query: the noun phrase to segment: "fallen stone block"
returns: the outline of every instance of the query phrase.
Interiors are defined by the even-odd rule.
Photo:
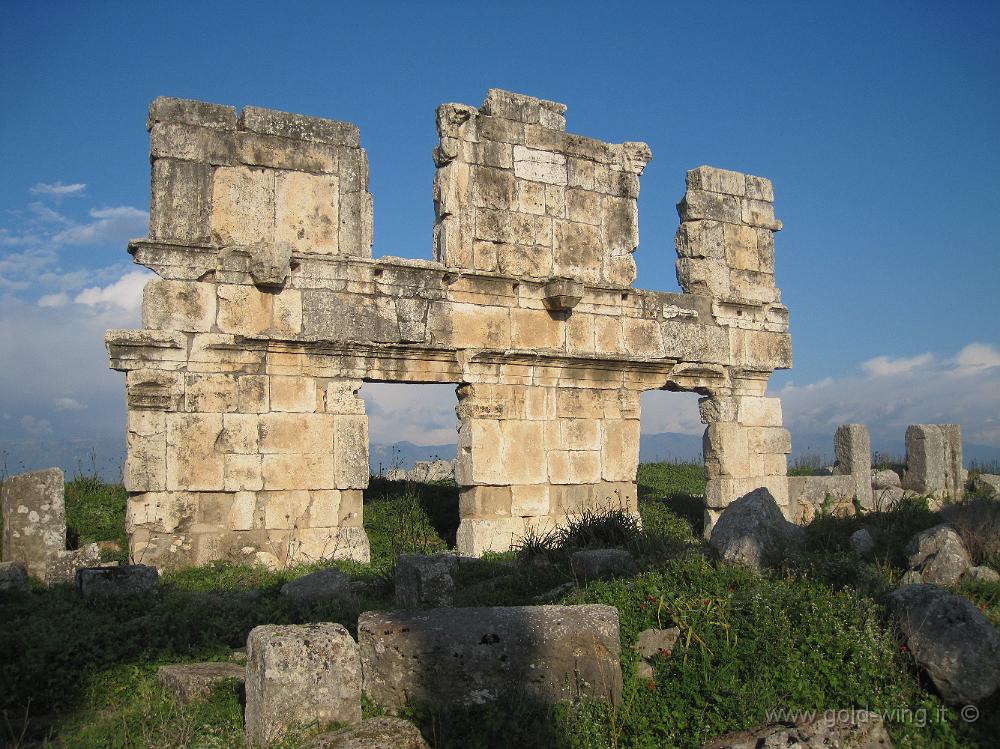
[[[160,684],[173,693],[178,702],[184,704],[209,697],[215,686],[227,679],[236,679],[242,684],[245,679],[245,667],[235,663],[213,662],[196,663],[175,664],[160,666],[157,670],[157,678]]]
[[[338,569],[322,569],[285,583],[280,589],[280,594],[289,598],[300,601],[310,603],[325,601],[335,601],[345,609],[356,609],[358,604],[357,597],[352,588],[352,583],[349,577]]]
[[[861,556],[866,556],[872,553],[875,546],[875,542],[870,530],[863,528],[854,532],[850,537],[849,542],[851,547],[854,552]]]
[[[786,520],[768,490],[761,487],[733,502],[722,512],[711,533],[709,544],[716,556],[723,561],[749,567],[756,570],[779,564],[791,553],[801,547],[805,539],[805,533],[802,528]]]
[[[7,477],[0,484],[0,510],[2,514],[2,536],[0,561],[23,561],[30,575],[47,580],[47,568],[51,560],[66,548],[66,536],[63,471],[57,467]]]
[[[644,659],[649,659],[659,655],[669,655],[681,633],[677,626],[665,629],[648,629],[641,632],[634,647]]]
[[[889,607],[917,664],[927,673],[946,702],[955,705],[975,704],[987,698],[1000,687],[1000,634],[985,616],[967,599],[932,585],[918,584],[897,589],[889,597]]]
[[[771,724],[753,729],[731,733],[714,739],[702,745],[701,749],[757,749],[761,747],[794,747],[798,749],[827,749],[831,747],[849,747],[853,749],[890,749],[893,745],[880,716],[876,713],[852,708],[843,710],[829,710],[811,720],[803,720],[790,725],[786,723]]]
[[[45,577],[46,585],[51,585],[75,582],[77,572],[82,569],[92,567],[100,563],[100,548],[95,542],[74,550],[61,550],[49,559]]]
[[[975,494],[987,497],[996,496],[1000,496],[1000,475],[988,474],[981,473],[976,475],[973,481],[973,490]]]
[[[949,586],[957,585],[964,572],[974,565],[958,532],[950,526],[942,524],[926,530],[914,536],[907,545],[906,550],[908,567],[920,573],[924,582]]]
[[[397,605],[406,608],[416,608],[423,605],[436,606],[451,606],[454,598],[455,585],[453,575],[462,563],[479,563],[477,559],[448,553],[430,555],[412,554],[403,554],[397,558],[394,575],[395,594]]]
[[[294,724],[338,722],[349,726],[361,722],[361,667],[358,646],[344,627],[334,622],[302,625],[261,625],[250,631],[247,643],[245,727],[248,745],[255,746],[265,745],[279,738]]]
[[[26,564],[22,561],[0,562],[0,592],[26,592],[28,589],[28,576]]]
[[[871,485],[874,490],[883,490],[902,486],[900,476],[895,471],[888,469],[873,470],[871,481]]]
[[[976,566],[968,568],[962,577],[962,581],[985,582],[1000,582],[1000,573],[987,566]]]
[[[572,554],[570,560],[573,573],[582,581],[586,581],[614,577],[622,577],[634,573],[636,566],[635,559],[628,551],[621,549],[585,549]]]
[[[76,586],[83,596],[125,596],[145,593],[156,587],[158,580],[158,570],[154,567],[143,565],[129,565],[118,567],[103,567],[79,569],[76,574]]]
[[[620,704],[622,691],[618,614],[613,607],[602,605],[456,608],[409,611],[367,612],[360,616],[358,628],[365,693],[379,706],[395,710],[410,702],[447,706],[464,706],[496,702],[513,693],[544,703],[585,698]]]
[[[362,721],[360,725],[348,727],[315,736],[308,745],[309,749],[430,749],[417,727],[408,721],[400,718],[388,716],[381,716]]]

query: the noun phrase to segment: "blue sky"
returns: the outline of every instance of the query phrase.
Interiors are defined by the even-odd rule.
[[[122,375],[107,371],[101,332],[136,323],[138,293],[144,278],[125,253],[127,238],[144,235],[149,181],[144,110],[157,94],[262,106],[356,122],[369,153],[375,208],[375,255],[431,256],[434,108],[444,101],[480,104],[488,87],[501,87],[568,103],[568,130],[607,140],[646,140],[655,154],[642,179],[638,287],[675,291],[673,237],[685,170],[704,163],[773,178],[777,213],[786,226],[777,241],[777,277],[790,310],[796,368],[772,378],[793,434],[831,434],[839,421],[865,420],[875,433],[900,438],[907,422],[959,421],[969,441],[1000,446],[1000,334],[997,329],[1000,264],[1000,8],[996,2],[685,3],[156,3],[7,3],[0,33],[0,140],[5,166],[0,199],[0,450],[26,439],[120,439],[124,412]],[[453,392],[440,388],[416,410],[405,390],[372,387],[373,441],[391,433],[437,441],[449,434]],[[647,398],[644,431],[699,431],[691,398]]]

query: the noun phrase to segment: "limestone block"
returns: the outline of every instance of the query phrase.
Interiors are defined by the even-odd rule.
[[[595,316],[578,312],[571,315],[566,322],[566,345],[568,354],[592,355],[596,352],[595,343]]]
[[[303,333],[309,338],[332,341],[394,342],[400,341],[400,327],[397,310],[393,298],[383,295],[371,296],[329,291],[321,289],[308,289],[302,293],[301,305],[302,309]],[[440,305],[435,305],[435,311],[444,312]],[[439,319],[439,326],[448,321]]]
[[[218,662],[206,662],[202,663],[187,663],[166,665],[157,667],[157,681],[174,695],[179,703],[187,704],[193,701],[207,699],[211,694],[214,688],[227,679],[234,679],[242,684],[245,679],[245,666],[236,663]]]
[[[546,480],[545,456],[538,448],[543,439],[543,423],[518,420],[500,421],[500,429],[503,442],[503,461],[502,468],[505,479],[502,483],[519,484],[533,484],[542,483]],[[473,443],[472,450],[476,450],[478,445]]]
[[[502,518],[462,518],[456,536],[456,547],[460,554],[479,557],[488,552],[500,552],[509,551],[519,539],[523,538],[525,525],[522,518],[514,516]]]
[[[269,378],[265,375],[242,375],[237,378],[237,406],[239,411],[245,413],[265,413],[270,410],[269,399]]]
[[[529,214],[544,215],[546,211],[545,191],[546,185],[543,183],[524,180],[516,180],[516,206],[518,211]],[[495,207],[488,204],[486,207]]]
[[[548,515],[550,510],[549,497],[549,486],[542,484],[537,485],[517,485],[510,487],[511,497],[510,514],[516,516],[543,516]]]
[[[235,285],[219,285],[217,289],[218,301],[218,328],[221,332],[247,336],[261,335],[269,330],[271,326],[273,294],[261,292],[253,286]]]
[[[751,199],[743,199],[741,202],[741,217],[743,222],[748,225],[777,231],[781,230],[782,226],[781,222],[775,218],[773,205],[770,201],[766,201]]]
[[[488,89],[487,97],[479,111],[483,114],[503,118],[529,124],[539,124],[556,129],[565,130],[566,104],[540,99],[499,89]]]
[[[763,371],[769,371],[776,369],[790,368],[792,363],[791,339],[787,333],[730,328],[730,345],[733,365]]]
[[[703,450],[706,468],[709,478],[726,477],[746,477],[751,475],[751,453],[776,452],[755,450],[750,445],[750,430],[735,423],[725,422],[709,423],[703,438]]]
[[[603,200],[602,211],[602,237],[604,247],[613,253],[630,253],[639,245],[638,213],[636,201],[630,199],[613,197],[608,197]]]
[[[728,297],[730,292],[730,269],[724,260],[679,257],[675,264],[677,280],[684,293],[705,295],[722,298]]]
[[[732,224],[722,224],[724,240],[726,261],[731,268],[750,271],[773,273],[773,262],[769,265],[762,256],[758,249],[758,231],[752,227]]]
[[[580,188],[567,188],[565,194],[567,217],[572,221],[600,226],[602,222],[602,202],[600,194]]]
[[[275,241],[288,243],[294,251],[317,254],[334,254],[338,251],[340,195],[338,177],[333,175],[316,175],[299,172],[282,172],[276,177],[274,197],[275,207]]]
[[[340,195],[339,214],[338,253],[345,256],[364,257],[371,257],[371,250],[373,242],[373,203],[371,194],[367,192],[345,192]]]
[[[725,239],[725,229],[733,225],[711,220],[686,221],[681,224],[675,236],[675,246],[679,257],[699,259],[728,260]]]
[[[559,448],[567,450],[601,450],[602,436],[601,421],[594,419],[570,419],[559,419],[556,423],[559,428],[560,433]]]
[[[483,348],[506,349],[511,347],[510,330],[510,316],[508,308],[459,303],[432,304],[428,325],[435,340],[439,343],[460,348]]]
[[[602,479],[606,481],[634,481],[639,461],[640,423],[637,419],[621,420],[608,420],[604,422],[601,450]]]
[[[224,459],[224,490],[229,491],[239,492],[263,490],[262,457],[258,454],[225,454]]]
[[[496,244],[497,258],[497,268],[503,274],[516,277],[524,277],[542,279],[548,278],[552,274],[553,258],[553,253],[550,247],[534,246],[529,247],[502,243]]]
[[[237,121],[235,109],[229,106],[193,100],[161,96],[156,98],[150,105],[148,112],[147,129],[151,129],[154,124],[160,122],[172,122],[196,126],[211,127],[222,129],[235,130]]]
[[[155,588],[158,582],[158,571],[156,567],[138,564],[116,567],[78,569],[75,578],[77,588],[84,597],[92,596],[111,597],[128,596],[147,592]]]
[[[154,123],[150,131],[150,155],[152,159],[169,158],[218,165],[232,164],[234,160],[234,134],[226,130],[210,127],[203,127],[171,122]]]
[[[605,356],[621,356],[627,353],[624,337],[622,318],[606,315],[599,315],[594,318],[595,330],[595,352]]]
[[[181,281],[154,279],[147,283],[143,290],[142,319],[143,328],[192,332],[204,332],[211,331],[215,325],[216,309],[215,289],[212,284],[189,281]]]
[[[567,161],[567,175],[569,187],[577,187],[586,190],[594,190],[595,186],[596,164],[592,161],[586,159],[576,158],[569,158]]]
[[[256,414],[248,414],[226,413],[223,417],[223,428],[216,446],[219,451],[227,453],[244,454],[252,454],[260,452],[258,427],[260,419]]]
[[[285,413],[275,412],[263,414],[259,418],[260,452],[265,454],[274,453],[328,453],[334,450],[335,417],[329,414],[313,413]]]
[[[939,498],[948,497],[956,499],[962,498],[964,487],[961,436],[959,425],[921,425],[910,425],[906,432],[906,456],[907,466],[902,478],[902,488]]]
[[[608,285],[616,287],[629,287],[635,279],[637,272],[637,267],[633,256],[628,253],[605,257],[602,273],[603,282]]]
[[[846,424],[838,427],[834,440],[836,457],[835,473],[843,475],[859,474],[864,476],[866,480],[870,482],[871,465],[871,443],[868,428],[861,424]]]
[[[48,566],[66,546],[66,536],[63,471],[57,467],[7,477],[0,485],[0,507],[3,522],[1,552],[3,561],[23,561],[30,575],[45,579]]]
[[[485,115],[481,115],[475,119],[475,127],[478,135],[481,140],[523,145],[525,141],[525,124],[501,118]]]
[[[184,408],[184,382],[180,372],[168,372],[152,369],[134,369],[126,372],[126,402],[129,409],[170,411]]]
[[[623,335],[626,349],[633,357],[662,357],[664,353],[663,341],[658,323],[654,320],[628,317],[623,320]]]
[[[604,414],[604,406],[601,391],[579,388],[559,388],[556,392],[557,413],[559,417],[590,419],[602,419]]]
[[[338,147],[327,144],[304,141],[243,131],[236,134],[235,145],[235,157],[238,162],[249,165],[304,172],[337,173],[340,167]]]
[[[567,185],[566,155],[558,153],[515,145],[513,151],[513,159],[514,173],[516,178],[557,185]]]
[[[201,373],[185,374],[185,410],[189,412],[218,413],[236,411],[238,406],[237,385],[237,376],[227,374]]]
[[[362,489],[367,487],[369,475],[368,454],[368,420],[366,415],[335,415],[334,420],[334,446],[336,458],[335,477],[336,487],[342,489]]]
[[[349,725],[361,722],[361,665],[357,645],[343,626],[335,623],[300,625],[261,625],[250,631],[247,643],[246,699],[245,722],[248,743],[252,746],[263,746],[279,738],[294,724],[335,722]]]
[[[555,275],[581,280],[589,284],[599,283],[603,251],[600,232],[597,227],[563,220],[555,220],[554,224],[553,269]]]
[[[409,703],[457,706],[496,701],[516,691],[537,702],[548,703],[586,698],[619,704],[621,700],[620,648],[617,611],[605,605],[493,608],[457,608],[415,611],[364,612],[358,626],[365,694],[385,708],[400,708]],[[441,651],[455,656],[441,659]]]
[[[23,561],[12,561],[10,562],[0,562],[0,594],[9,593],[26,593],[28,590],[28,578],[27,567]]]
[[[737,421],[746,426],[782,426],[781,398],[773,398],[750,396],[737,397]]]
[[[779,427],[748,427],[746,430],[748,445],[751,452],[763,453],[781,453],[786,454],[791,452],[791,438],[789,430]]]
[[[726,328],[715,325],[704,325],[682,319],[668,320],[659,324],[659,337],[662,342],[662,351],[664,356],[677,359],[685,362],[728,363],[730,337]]]
[[[549,481],[554,484],[588,484],[600,481],[601,477],[601,451],[577,451],[549,450],[546,454]]]
[[[510,210],[514,204],[515,198],[515,179],[510,170],[479,166],[473,166],[472,171],[472,185],[471,196],[472,204],[476,206],[496,210]]]
[[[213,242],[222,246],[237,245],[248,246],[260,241],[273,241],[275,234],[275,173],[269,170],[240,166],[216,168],[213,181],[211,226]]]
[[[701,166],[686,173],[686,185],[689,190],[709,191],[742,197],[746,194],[746,177],[742,173],[705,166]]]
[[[241,130],[299,140],[310,141],[357,148],[360,144],[360,135],[358,127],[352,123],[328,119],[307,116],[251,106],[246,106],[242,111],[239,118],[239,126]]]
[[[315,382],[312,378],[304,377],[273,375],[270,379],[269,394],[271,411],[284,412],[307,413],[316,411],[317,401],[317,390]]]
[[[161,158],[153,161],[149,230],[149,238],[196,244],[207,244],[211,239],[209,222],[211,211],[212,179],[212,167],[208,164]]]
[[[780,294],[775,285],[775,279],[773,274],[741,269],[731,268],[729,273],[731,294],[732,298],[763,304],[780,301]]]
[[[130,411],[127,416],[127,449],[125,465],[123,473],[123,483],[126,490],[132,492],[163,491],[166,487],[166,414],[158,411]]]
[[[512,513],[512,486],[486,486],[485,485],[464,487],[460,493],[460,516],[466,518],[483,518],[510,517]]]
[[[218,413],[202,414],[172,413],[167,416],[166,487],[168,491],[182,490],[203,491],[219,491],[224,489],[224,465],[223,454],[215,451],[215,446],[222,430],[222,415]]]
[[[511,343],[513,348],[520,349],[562,349],[564,345],[564,325],[562,321],[553,318],[546,310],[511,309],[510,313],[511,329]]]
[[[45,583],[49,586],[60,584],[73,583],[78,570],[97,565],[100,561],[101,554],[97,543],[92,543],[77,549],[70,550],[60,549],[48,560],[45,573]]]
[[[677,207],[681,221],[702,220],[711,220],[737,224],[741,223],[742,217],[741,212],[742,208],[740,198],[720,193],[689,189]]]
[[[332,453],[276,453],[262,455],[262,476],[265,490],[292,490],[333,488],[336,482],[335,475],[336,462]]]

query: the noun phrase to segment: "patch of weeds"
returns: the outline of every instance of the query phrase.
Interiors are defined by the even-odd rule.
[[[1000,499],[990,498],[974,498],[967,501],[945,505],[940,512],[941,518],[956,529],[976,565],[987,565],[997,569],[1000,564]]]
[[[72,541],[71,547],[96,542],[113,542],[118,547],[102,549],[102,558],[106,561],[117,561],[127,564],[128,546],[125,531],[125,515],[127,494],[123,486],[105,484],[99,477],[80,475],[65,484],[65,503],[67,534]]]

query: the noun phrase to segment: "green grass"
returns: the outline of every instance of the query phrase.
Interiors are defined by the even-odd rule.
[[[415,704],[407,712],[435,747],[487,747],[500,745],[562,747],[696,747],[714,735],[766,722],[768,710],[867,708],[885,711],[926,710],[927,721],[892,720],[887,724],[897,747],[986,747],[1000,734],[1000,697],[983,704],[979,723],[968,725],[942,704],[898,644],[883,602],[902,571],[904,543],[915,533],[942,520],[916,499],[864,517],[819,517],[807,527],[809,552],[765,576],[705,561],[701,537],[705,475],[701,465],[652,464],[640,466],[638,481],[642,530],[622,536],[624,518],[580,515],[572,529],[544,550],[544,563],[516,564],[516,552],[489,556],[482,565],[460,567],[456,605],[520,605],[572,579],[568,558],[575,548],[606,543],[626,545],[638,559],[640,571],[631,578],[592,583],[562,596],[563,603],[609,603],[620,611],[625,703],[615,710],[599,704],[541,706],[512,696],[507,703],[459,711]],[[316,567],[309,565],[275,572],[259,567],[217,563],[164,576],[160,589],[129,600],[81,600],[71,588],[40,589],[0,600],[0,745],[47,738],[51,747],[243,747],[242,709],[236,684],[224,684],[207,700],[181,707],[155,682],[157,664],[229,658],[255,624],[339,621],[355,634],[358,612],[324,604],[302,605],[279,596],[279,585]],[[429,553],[453,545],[457,519],[457,488],[453,484],[417,485],[373,480],[365,501],[365,525],[372,546],[373,564],[336,563],[349,575],[366,583],[359,611],[392,607],[392,561],[400,552]],[[124,490],[79,478],[67,486],[67,513],[82,542],[121,539]],[[656,659],[654,680],[639,679],[631,643],[644,627],[677,625],[683,637],[669,657]],[[1000,627],[1000,585],[977,583],[959,589]],[[864,524],[876,531],[875,558],[863,561],[850,552],[849,535]],[[300,747],[318,727],[306,727],[285,739],[282,747]],[[366,702],[366,716],[379,712]]]

